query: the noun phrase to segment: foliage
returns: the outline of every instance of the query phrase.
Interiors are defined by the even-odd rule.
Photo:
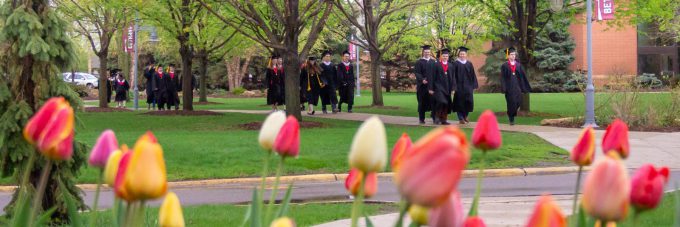
[[[485,60],[484,64],[480,69],[484,74],[486,76],[487,80],[484,90],[490,92],[501,92],[501,75],[500,69],[502,65],[506,60],[506,56],[505,52],[497,48],[493,48],[484,54],[488,55]]]
[[[58,78],[60,67],[70,68],[75,60],[73,45],[66,32],[67,22],[63,20],[43,1],[24,1],[16,6],[13,2],[4,1],[0,7],[0,74],[9,75],[0,82],[0,161],[3,176],[14,176],[15,183],[21,183],[32,192],[45,162],[41,157],[30,171],[30,182],[18,182],[30,157],[36,150],[23,139],[22,131],[23,127],[31,116],[44,101],[53,96],[63,96],[76,108],[81,106],[79,96]],[[72,160],[55,163],[54,171],[50,172],[47,187],[47,192],[42,204],[38,209],[46,210],[53,207],[57,208],[52,217],[54,222],[67,222],[66,209],[61,192],[74,196],[77,207],[84,207],[79,190],[75,185],[75,178],[79,175],[79,171],[85,160],[86,146],[76,141]],[[5,212],[11,216],[14,212],[19,190],[14,194],[11,204],[5,207]],[[62,182],[66,191],[58,189],[57,182]]]
[[[663,83],[655,74],[651,74],[645,73],[643,74],[638,76],[633,79],[633,85],[637,88],[658,89],[662,88],[663,87]]]
[[[88,88],[84,85],[80,85],[69,83],[68,82],[68,87],[80,97],[87,97],[88,95]]]
[[[235,95],[239,95],[243,94],[246,90],[246,89],[242,87],[237,87],[239,88],[234,88],[231,92]]]
[[[582,86],[586,81],[584,76],[578,73],[573,72],[567,68],[575,59],[572,54],[576,46],[574,41],[570,36],[568,29],[571,19],[565,18],[554,20],[547,24],[544,30],[537,39],[537,47],[534,56],[537,62],[537,67],[543,75],[541,77],[537,77],[534,83],[532,83],[532,90],[535,92],[562,92],[566,91],[570,92],[581,91]]]

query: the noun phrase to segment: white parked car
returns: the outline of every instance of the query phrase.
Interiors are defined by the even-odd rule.
[[[82,85],[87,87],[90,88],[98,88],[98,78],[91,74],[79,72],[76,72],[74,78],[72,78],[72,73],[62,73],[62,76],[64,81],[70,83],[74,83],[78,85]]]

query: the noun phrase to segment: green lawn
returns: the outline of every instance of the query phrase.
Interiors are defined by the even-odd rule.
[[[263,121],[265,115],[232,113],[219,116],[153,116],[130,112],[115,112],[113,113],[79,113],[76,139],[92,146],[101,132],[106,129],[113,129],[120,143],[132,146],[137,138],[148,130],[153,131],[164,149],[164,157],[167,165],[168,179],[172,181],[195,179],[229,178],[258,176],[261,171],[261,165],[265,152],[260,149],[257,141],[258,131],[238,129],[237,125],[250,122]],[[301,149],[299,158],[286,160],[285,174],[289,175],[323,173],[344,173],[348,171],[347,156],[353,136],[361,122],[317,119],[309,119],[316,121],[323,121],[327,127],[301,130]],[[487,165],[492,168],[523,167],[547,165],[567,165],[566,151],[552,145],[533,134],[505,132],[503,136],[503,149],[489,153]],[[393,144],[403,132],[407,132],[415,140],[429,131],[431,127],[415,127],[388,125],[386,129],[390,151]],[[78,181],[82,183],[95,182],[98,171],[93,168],[85,167]],[[474,151],[469,167],[474,168],[478,167],[478,157],[481,151]],[[3,179],[1,183],[10,184],[10,179]],[[472,131],[466,128],[465,132],[470,135]],[[271,169],[275,169],[273,160]]]
[[[536,93],[531,95],[531,105],[532,111],[540,114],[534,117],[518,117],[516,123],[521,124],[538,125],[542,119],[549,118],[582,116],[584,112],[584,102],[585,98],[582,93]],[[375,108],[369,107],[372,101],[372,97],[370,91],[362,91],[362,96],[355,98],[355,112],[403,116],[417,116],[417,104],[415,93],[403,93],[399,92],[383,93],[385,106],[397,108]],[[265,98],[209,98],[209,102],[214,102],[219,104],[201,105],[195,105],[194,109],[230,109],[253,110],[266,110],[271,108],[265,105]],[[506,104],[503,94],[497,93],[480,93],[475,95],[475,110],[471,115],[471,119],[476,119],[483,110],[490,109],[496,112],[506,112]],[[657,108],[667,106],[671,98],[671,93],[641,93],[637,102],[641,105]],[[611,93],[596,93],[596,111],[598,116],[606,117],[612,114],[611,101],[620,98],[621,94]],[[508,123],[507,117],[500,117],[499,122]],[[140,103],[140,108],[145,109],[147,103]],[[455,114],[451,114],[451,118],[455,118]],[[133,106],[130,101],[127,106]],[[92,101],[88,104],[97,104]]]
[[[680,211],[679,209],[680,203],[679,205],[680,200],[675,201],[679,195],[680,197],[680,192],[677,191],[672,193],[667,193],[664,197],[660,205],[655,209],[641,214],[638,221],[636,226],[633,220],[632,210],[630,211],[631,215],[627,218],[625,222],[619,224],[618,226],[625,227],[629,227],[642,226],[646,227],[669,226],[677,226],[679,223],[675,221],[680,221],[680,220],[676,220]]]

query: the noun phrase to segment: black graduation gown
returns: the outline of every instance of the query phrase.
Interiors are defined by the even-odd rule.
[[[347,66],[343,63],[336,65],[336,69],[337,77],[336,75],[337,82],[337,86],[339,93],[340,98],[339,103],[346,103],[349,105],[354,105],[354,91],[356,82],[354,72],[354,67],[351,63]]]
[[[147,103],[149,104],[154,103],[155,99],[153,88],[153,84],[154,74],[153,68],[146,68],[144,71],[144,76],[146,80],[146,87]]]
[[[302,87],[305,92],[305,95],[308,103],[312,105],[318,105],[318,101],[321,90],[325,85],[321,79],[320,75],[315,73],[308,73],[306,69],[302,69],[300,75]]]
[[[181,91],[181,85],[179,77],[179,75],[175,74],[174,77],[169,75],[171,74],[169,73],[165,73],[164,79],[165,79],[168,96],[167,97],[167,101],[168,105],[172,106],[173,105],[179,105],[179,102],[178,91]]]
[[[321,75],[321,80],[325,85],[321,90],[320,96],[322,101],[322,105],[337,104],[337,96],[335,90],[335,84],[337,75],[335,66],[331,63],[328,65],[321,63],[320,66],[322,70]]]
[[[154,74],[152,83],[155,98],[156,98],[158,105],[159,103],[159,108],[163,108],[163,104],[167,103],[168,99],[167,84],[167,80],[168,74],[163,72],[162,76],[158,72],[154,72]]]
[[[433,59],[427,60],[421,58],[416,62],[415,66],[415,70],[417,89],[418,111],[421,112],[426,112],[431,110],[431,96],[428,90],[428,85],[423,83],[424,79],[431,83],[434,73],[435,67],[435,62]]]
[[[114,82],[115,91],[116,91],[115,101],[118,102],[123,101],[127,101],[127,93],[130,87],[129,83],[125,80],[122,81],[116,80]]]
[[[529,93],[531,89],[530,85],[526,76],[526,73],[520,63],[516,61],[516,68],[514,76],[508,62],[505,62],[501,67],[501,80],[502,90],[505,95],[507,106],[507,110],[508,116],[514,117],[517,113],[518,109],[521,105],[523,98],[523,93]]]
[[[275,72],[272,68],[268,68],[266,72],[265,78],[265,82],[268,88],[267,93],[267,104],[270,105],[276,104],[283,105],[285,101],[285,94],[284,90],[285,86],[284,81],[283,72],[280,68]]]
[[[107,99],[108,104],[109,103],[111,102],[111,98],[113,91],[113,81],[109,79],[107,79],[106,82]]]
[[[453,107],[452,111],[459,112],[473,112],[474,108],[474,100],[473,95],[474,89],[478,89],[478,83],[474,67],[472,63],[468,61],[464,64],[456,60],[453,62],[454,76],[456,84],[455,94],[453,100]]]
[[[445,71],[441,62],[437,62],[435,65],[435,73],[433,79],[433,83],[428,84],[428,89],[434,91],[434,94],[432,96],[433,104],[432,108],[434,112],[446,111],[446,113],[451,113],[452,102],[451,95],[452,92],[455,88],[456,83],[453,79],[453,64],[449,62],[446,70]]]

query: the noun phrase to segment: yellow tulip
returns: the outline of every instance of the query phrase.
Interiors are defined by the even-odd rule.
[[[263,123],[259,133],[259,137],[258,140],[261,147],[267,151],[271,151],[276,139],[279,132],[286,120],[286,116],[283,112],[277,111],[276,112],[269,114]]]
[[[134,200],[140,200],[155,199],[164,195],[167,191],[166,167],[163,156],[163,152],[161,146],[150,138],[155,138],[151,135],[144,136],[138,140],[134,147],[132,155],[124,177],[124,186],[126,190]]]
[[[159,213],[159,227],[184,227],[185,225],[181,205],[179,200],[176,194],[172,192],[168,192],[160,208]]]
[[[110,154],[106,164],[104,173],[105,181],[106,184],[113,188],[115,183],[116,173],[117,175],[118,171],[119,164],[123,154],[122,150],[117,150]],[[127,150],[127,149],[124,144],[125,149],[123,149],[123,150]]]
[[[296,226],[294,221],[291,219],[287,217],[282,217],[273,221],[270,225],[270,227],[294,227]]]
[[[353,139],[349,156],[349,161],[350,167],[358,169],[365,173],[378,172],[384,169],[387,162],[387,145],[385,128],[381,120],[378,117],[374,116],[364,122],[357,131]]]
[[[420,225],[427,225],[428,221],[429,209],[426,207],[420,206],[415,204],[410,207],[408,212],[410,217],[413,221],[414,222]]]

